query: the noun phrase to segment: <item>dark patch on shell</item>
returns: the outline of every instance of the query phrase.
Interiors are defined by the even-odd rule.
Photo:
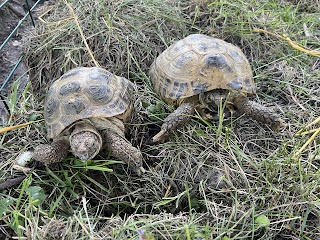
[[[217,42],[210,42],[209,46],[212,48],[219,49],[221,49],[222,45],[221,43]]]
[[[62,85],[64,86],[61,86],[59,94],[63,96],[71,94],[79,91],[80,90],[80,86],[79,82],[78,82],[74,81],[76,82],[72,82]]]
[[[179,82],[174,82],[173,85],[173,87],[170,93],[169,92],[169,97],[174,98],[175,98],[175,96],[179,86]]]
[[[174,65],[179,68],[183,68],[188,66],[186,65],[190,65],[190,63],[194,62],[194,56],[197,54],[193,51],[190,51],[186,52],[180,55],[175,59],[175,63]]]
[[[183,56],[182,56],[177,59],[176,60],[176,66],[181,67],[182,67],[186,64],[188,59],[187,59]]]
[[[160,82],[158,88],[158,93],[162,94],[161,93],[161,91],[164,89],[163,86],[162,82]],[[165,95],[164,94],[164,96],[165,96]]]
[[[209,47],[208,48],[208,44],[204,43],[200,43],[198,46],[199,50],[204,51],[202,52],[206,52],[207,51]]]
[[[237,90],[241,90],[242,88],[242,84],[241,80],[240,82],[237,80],[233,80],[233,81],[228,83],[227,85],[231,88]]]
[[[166,87],[162,88],[162,96],[166,96],[167,90],[168,89],[170,88],[172,82],[171,79],[167,78],[165,80],[165,86]],[[160,93],[161,95],[161,92]]]
[[[73,101],[67,102],[69,103],[64,104],[64,109],[66,114],[69,115],[73,115],[78,114],[84,110],[85,108],[85,106],[83,102],[83,99],[78,97]]]
[[[192,88],[194,95],[196,95],[200,93],[208,91],[208,89],[210,85],[211,84],[206,83],[194,85],[196,84],[192,81],[191,83],[192,87]]]
[[[167,91],[167,87],[163,88],[162,89],[162,94],[161,92],[162,96],[166,96]]]
[[[46,102],[44,112],[45,110],[46,117],[49,117],[50,118],[56,111],[59,107],[59,101],[53,98],[50,99]]]
[[[127,89],[125,90],[121,93],[120,92],[120,97],[122,98],[124,102],[129,103],[130,101],[131,96],[132,98],[132,94],[130,90]]]
[[[176,98],[180,98],[184,96],[186,91],[186,89],[188,86],[189,85],[185,82],[180,82],[179,87],[179,88],[176,94]]]
[[[97,84],[99,85],[93,85],[89,86],[87,90],[88,96],[91,99],[95,101],[102,101],[106,102],[110,100],[112,96],[112,93],[110,89],[105,85],[101,85]]]
[[[247,91],[252,92],[254,91],[254,87],[252,85],[250,80],[249,79],[245,79],[245,82],[244,80],[246,87]]]
[[[172,90],[169,95],[172,98],[180,98],[184,96],[185,96],[186,88],[188,87],[188,83],[184,82],[174,82],[174,86]]]
[[[102,110],[105,114],[106,112],[106,115],[111,116],[112,114],[111,110],[109,108],[105,107],[103,107]]]
[[[213,67],[221,69],[228,68],[230,69],[224,56],[219,54],[217,55],[211,55],[213,54],[206,56],[205,62],[206,66],[210,68]]]
[[[121,79],[124,81],[121,81],[121,86],[122,92],[121,90],[120,97],[125,101],[123,102],[129,103],[132,98],[132,96],[134,93],[134,85],[133,83],[128,81],[127,79],[122,77]]]
[[[110,106],[111,109],[124,110],[125,110],[125,108],[122,102],[123,101],[121,101],[118,99],[114,101]]]
[[[250,79],[245,79],[244,81],[247,87],[251,87],[251,84]]]

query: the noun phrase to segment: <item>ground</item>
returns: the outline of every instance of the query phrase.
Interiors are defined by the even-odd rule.
[[[23,52],[24,34],[29,31],[32,26],[32,22],[30,17],[27,17],[18,29],[18,30],[13,33],[12,36],[7,43],[1,50],[0,61],[0,74],[1,84],[0,86],[1,88],[4,82],[10,74],[10,73],[18,62]],[[19,22],[25,15],[27,11],[27,7],[25,1],[24,3],[15,0],[7,3],[0,10],[0,43],[2,44],[6,41],[8,36],[9,36],[19,23]],[[8,111],[4,105],[4,101],[8,101],[7,97],[10,91],[11,86],[14,80],[18,80],[16,81],[19,82],[18,91],[21,92],[25,87],[28,81],[28,76],[26,68],[22,61],[17,67],[12,76],[3,87],[0,93],[1,97],[0,104],[0,125],[8,120]],[[36,1],[29,1],[29,5],[31,8]]]
[[[320,160],[319,135],[303,148],[311,134],[295,135],[299,130],[305,131],[319,126],[305,127],[319,116],[320,98],[320,63],[318,54],[306,50],[319,50],[320,4],[306,1],[276,1],[270,0],[238,1],[143,1],[133,0],[91,1],[70,1],[83,35],[64,0],[47,7],[37,30],[31,33],[24,47],[31,81],[18,100],[12,94],[8,97],[15,105],[10,124],[18,124],[42,118],[45,94],[51,82],[73,67],[80,66],[95,66],[95,61],[101,66],[136,83],[140,90],[134,97],[134,113],[130,122],[126,126],[126,135],[133,145],[141,149],[147,173],[139,178],[126,165],[115,163],[106,150],[101,152],[95,161],[84,164],[70,154],[64,162],[51,166],[36,165],[21,183],[1,191],[0,208],[1,231],[8,237],[20,236],[29,239],[244,239],[320,239],[319,172]],[[154,59],[171,44],[191,33],[201,33],[217,37],[239,46],[247,57],[253,69],[257,92],[254,99],[278,112],[288,123],[287,127],[278,132],[245,117],[221,119],[211,122],[205,121],[197,114],[182,128],[173,133],[165,143],[150,144],[150,139],[159,129],[164,118],[175,109],[154,93],[149,78],[149,68]],[[47,142],[44,122],[37,123],[3,134],[1,140],[1,181],[24,175],[13,167],[19,154],[39,144]],[[84,45],[83,36],[88,46]]]

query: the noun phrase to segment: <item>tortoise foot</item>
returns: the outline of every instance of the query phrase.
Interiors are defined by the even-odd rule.
[[[50,144],[43,144],[36,147],[35,148],[32,155],[33,159],[37,161],[41,162],[47,165],[54,163],[63,161],[66,157],[68,152],[69,146],[69,141],[66,139],[60,139],[55,141]]]

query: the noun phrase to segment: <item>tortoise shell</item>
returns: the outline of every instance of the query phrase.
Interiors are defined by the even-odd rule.
[[[96,67],[81,67],[70,70],[63,75],[50,86],[45,103],[44,113],[44,117],[47,125],[48,139],[53,139],[60,135],[63,130],[77,121],[87,118],[96,117],[111,117],[116,116],[121,119],[126,111],[130,109],[130,98],[133,88],[133,83],[126,79],[115,75],[104,69]]]
[[[156,58],[150,69],[150,76],[155,91],[168,102],[193,96],[205,92],[216,89],[223,89],[239,91],[247,94],[251,94],[255,92],[255,87],[251,67],[247,59],[241,50],[236,46],[219,39],[201,34],[192,34],[181,40],[175,42]]]

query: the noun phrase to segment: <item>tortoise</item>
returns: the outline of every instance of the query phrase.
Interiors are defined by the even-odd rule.
[[[134,84],[125,78],[117,76],[102,68],[96,67],[78,67],[67,72],[63,75],[50,86],[45,102],[44,113],[44,117],[47,128],[47,138],[52,143],[36,146],[32,155],[33,159],[42,162],[46,165],[62,161],[67,155],[69,148],[71,148],[73,154],[78,157],[83,161],[87,161],[93,159],[100,151],[104,143],[114,157],[127,163],[132,165],[139,174],[143,171],[142,162],[142,153],[130,143],[125,137],[124,133],[125,131],[124,122],[128,120],[132,112],[131,95],[133,94]]]
[[[163,140],[169,133],[177,128],[187,121],[189,117],[193,115],[196,108],[205,119],[215,119],[214,115],[218,110],[220,103],[225,102],[225,114],[236,112],[243,114],[262,123],[268,124],[274,129],[278,129],[282,128],[286,125],[285,121],[269,108],[248,99],[248,97],[254,94],[256,88],[253,79],[252,69],[246,57],[239,47],[232,44],[216,38],[202,34],[192,34],[182,39],[177,41],[170,46],[155,59],[150,68],[150,78],[155,92],[163,98],[163,100],[169,104],[179,106],[176,110],[166,117],[161,127],[161,131],[153,137],[153,142]]]

